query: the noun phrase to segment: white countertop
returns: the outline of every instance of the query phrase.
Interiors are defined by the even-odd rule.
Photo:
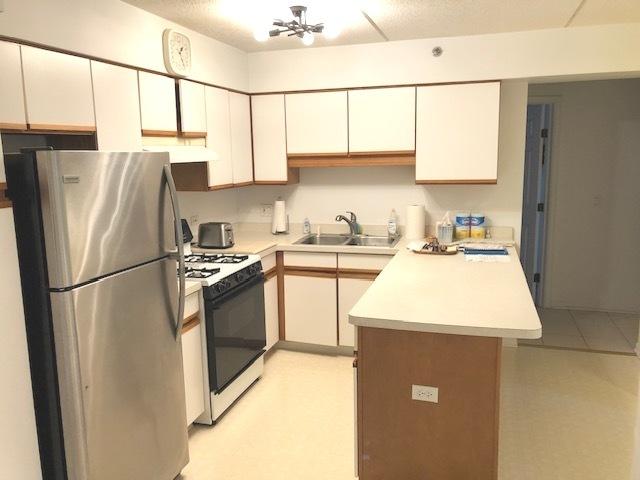
[[[185,296],[188,296],[202,289],[202,284],[198,281],[194,281],[186,280],[185,285]]]
[[[496,263],[466,262],[462,253],[452,256],[440,256],[416,254],[403,249],[395,256],[349,313],[349,322],[357,326],[450,334],[514,338],[539,338],[541,334],[541,324],[533,302],[515,249],[509,247],[510,263]]]

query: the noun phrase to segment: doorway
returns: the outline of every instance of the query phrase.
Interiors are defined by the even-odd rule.
[[[520,258],[535,305],[540,306],[542,302],[542,279],[544,264],[547,192],[548,192],[551,132],[553,105],[548,103],[542,104],[529,104],[527,110],[527,120],[525,158],[525,172],[524,177],[521,252]]]

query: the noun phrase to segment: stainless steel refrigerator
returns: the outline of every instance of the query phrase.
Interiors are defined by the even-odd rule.
[[[181,227],[177,199],[166,153],[117,153],[66,151],[25,151],[5,158],[10,199],[13,203],[20,263],[27,332],[43,478],[50,480],[172,480],[188,462],[187,432],[180,336],[184,304],[184,260]]]

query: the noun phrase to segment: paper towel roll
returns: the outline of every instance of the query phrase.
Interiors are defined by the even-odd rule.
[[[285,200],[275,200],[273,210],[272,229],[272,233],[281,233],[287,231],[287,224],[286,215]]]
[[[424,205],[408,205],[406,211],[405,238],[409,240],[417,240],[425,238],[425,229],[426,217]]]

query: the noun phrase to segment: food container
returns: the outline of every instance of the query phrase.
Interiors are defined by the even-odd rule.
[[[471,213],[469,221],[469,225],[472,227],[484,226],[485,222],[485,215],[482,213]]]
[[[470,212],[457,212],[455,218],[455,238],[458,240],[465,239],[469,238],[470,234],[470,219],[471,215]]]
[[[484,239],[486,236],[486,227],[484,226],[476,226],[472,225],[470,228],[470,237],[476,239]]]
[[[437,237],[438,241],[442,244],[447,244],[452,243],[453,240],[454,226],[450,224],[443,224],[440,222],[438,222],[437,227]]]

